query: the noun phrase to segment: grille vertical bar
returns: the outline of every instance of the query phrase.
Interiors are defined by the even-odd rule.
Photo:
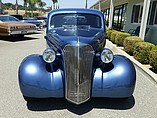
[[[75,45],[67,45],[65,46],[63,51],[64,57],[65,75],[66,81],[66,99],[76,104],[80,104],[86,101],[90,98],[91,81],[92,69],[94,53],[93,49],[90,45],[86,44],[77,44]]]

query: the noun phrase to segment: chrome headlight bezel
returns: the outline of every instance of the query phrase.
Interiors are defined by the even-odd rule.
[[[112,62],[112,61],[114,57],[113,53],[110,49],[106,48],[105,48],[101,51],[101,55],[100,56],[103,63],[108,63]]]
[[[56,54],[55,51],[51,48],[47,48],[43,53],[43,60],[48,63],[50,63],[54,62],[56,58]]]

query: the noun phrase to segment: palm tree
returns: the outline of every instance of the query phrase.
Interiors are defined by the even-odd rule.
[[[40,0],[29,0],[29,4],[31,11],[31,17],[33,17],[33,12],[36,4],[42,1]]]
[[[2,14],[2,1],[0,0],[0,14]]]
[[[40,9],[45,6],[46,6],[46,3],[44,2],[41,1],[43,0],[22,0],[24,1],[25,11],[25,16],[27,13],[27,11],[28,7],[30,7],[29,8],[31,11],[31,17],[33,17],[33,13],[34,9],[36,6],[37,5]],[[27,8],[27,4],[28,6]]]
[[[55,4],[56,3],[58,3],[58,0],[52,0],[53,4],[53,9],[56,9]]]
[[[38,1],[38,6],[41,8],[47,5],[46,4],[46,3],[41,1],[39,3]]]
[[[43,7],[46,6],[46,3],[41,1],[39,3],[38,1],[39,11],[40,9],[42,13],[42,11]]]
[[[86,0],[85,4],[85,8],[87,8],[87,0]]]
[[[29,0],[24,0],[25,13],[26,16],[27,14],[27,5],[29,2]]]
[[[18,0],[16,0],[16,14],[18,14]]]

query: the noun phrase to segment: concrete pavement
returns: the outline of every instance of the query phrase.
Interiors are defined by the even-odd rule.
[[[32,102],[26,102],[23,98],[19,88],[18,79],[18,69],[19,65],[24,58],[28,55],[33,54],[41,54],[46,47],[44,38],[44,32],[39,33],[41,34],[28,35],[26,38],[12,42],[11,40],[5,39],[0,39],[0,118],[58,118],[78,118],[76,117],[83,118],[156,118],[157,114],[157,89],[156,84],[150,81],[149,76],[148,77],[135,65],[136,70],[137,74],[137,80],[135,90],[133,96],[126,100],[115,99],[97,98],[93,98],[86,103],[80,106],[76,106],[68,102],[64,99],[47,99],[39,100]]]

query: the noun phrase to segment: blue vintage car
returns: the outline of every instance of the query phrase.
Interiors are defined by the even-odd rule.
[[[27,56],[22,62],[19,68],[19,83],[21,91],[23,95],[26,100],[30,100],[32,98],[64,98],[71,102],[75,104],[79,104],[83,103],[87,101],[92,97],[124,98],[127,98],[133,95],[136,79],[136,72],[133,63],[127,58],[123,56],[119,55],[114,55],[110,49],[104,48],[106,42],[105,35],[105,27],[104,16],[100,11],[88,9],[59,9],[49,12],[48,17],[47,25],[46,34],[45,38],[47,43],[47,48],[42,55],[38,54]]]
[[[35,24],[37,28],[37,30],[39,30],[43,29],[43,24],[40,20],[39,22],[36,18],[22,18],[24,19],[20,21],[22,22]]]

